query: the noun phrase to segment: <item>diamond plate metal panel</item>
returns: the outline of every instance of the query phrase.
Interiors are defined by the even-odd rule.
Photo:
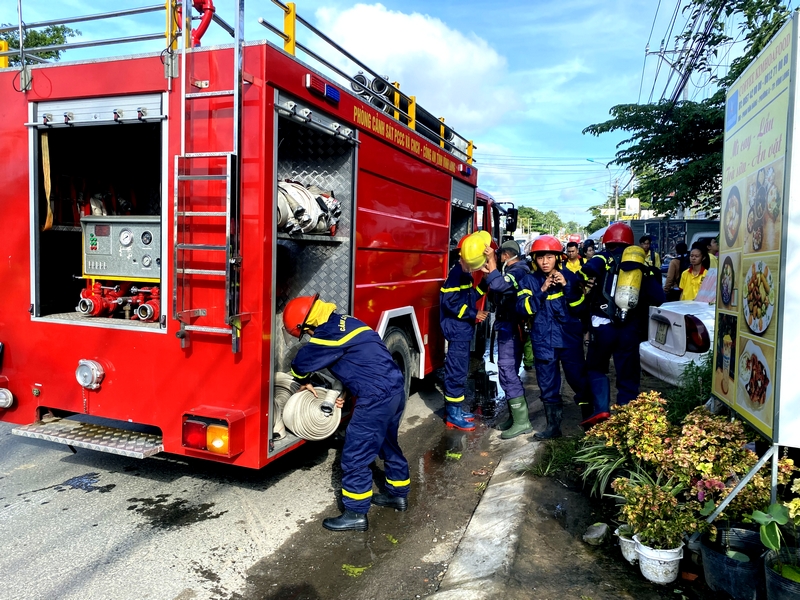
[[[100,425],[62,419],[56,419],[51,421],[37,423],[12,429],[12,434],[37,439],[114,454],[141,459],[163,451],[162,437],[160,435],[129,431]]]
[[[287,119],[279,118],[277,175],[279,180],[289,179],[306,185],[315,184],[323,189],[332,190],[341,204],[342,210],[336,233],[337,242],[325,236],[305,236],[302,240],[278,239],[276,251],[276,311],[280,315],[288,301],[294,297],[319,293],[324,300],[335,303],[339,311],[347,313],[351,312],[351,286],[354,160],[355,151],[350,143],[302,126]],[[280,347],[277,356],[277,370],[288,371],[294,347]]]

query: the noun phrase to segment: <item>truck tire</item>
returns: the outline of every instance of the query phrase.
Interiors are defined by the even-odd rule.
[[[400,369],[403,374],[404,380],[404,389],[407,400],[410,390],[412,367],[412,355],[409,342],[405,333],[402,329],[395,327],[391,327],[387,329],[384,339],[385,344],[395,363]]]

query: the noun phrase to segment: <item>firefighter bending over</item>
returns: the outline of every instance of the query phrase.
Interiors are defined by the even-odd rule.
[[[466,382],[469,370],[470,348],[475,329],[475,321],[483,322],[489,316],[487,311],[477,310],[477,301],[485,293],[486,285],[484,281],[476,288],[473,284],[472,272],[481,270],[486,262],[485,250],[492,244],[491,235],[483,230],[463,237],[459,243],[460,253],[460,260],[451,270],[440,292],[440,315],[442,332],[448,344],[445,362],[444,391],[447,427],[470,431],[474,430],[474,415],[463,410],[461,405],[465,398]]]
[[[537,439],[548,439],[561,437],[562,433],[560,427],[563,415],[561,391],[561,370],[562,366],[568,383],[575,393],[574,400],[581,407],[588,406],[588,392],[585,382],[585,368],[582,326],[577,314],[583,305],[584,299],[582,287],[576,275],[561,266],[561,243],[554,236],[542,235],[535,240],[532,246],[535,267],[532,273],[525,276],[520,283],[516,306],[518,313],[532,317],[531,337],[535,359],[535,372],[545,413],[547,428],[533,436]],[[527,406],[524,415],[527,420]]]
[[[496,333],[498,344],[498,355],[497,364],[500,385],[506,397],[510,417],[496,428],[502,431],[501,439],[509,439],[532,431],[523,385],[519,375],[523,349],[523,317],[516,312],[517,295],[521,281],[530,271],[525,260],[520,257],[520,248],[516,241],[510,240],[503,243],[500,248],[500,257],[503,262],[502,272],[497,269],[497,264],[494,249],[487,249],[487,264],[483,267],[491,298],[496,308],[492,344]]]
[[[336,305],[319,300],[318,295],[295,298],[287,304],[283,314],[284,327],[292,335],[300,339],[305,332],[311,335],[308,343],[301,347],[291,364],[292,374],[307,390],[314,391],[308,380],[311,373],[327,368],[357,400],[352,417],[346,429],[346,437],[341,459],[344,513],[339,516],[324,519],[323,527],[332,531],[367,530],[369,503],[406,511],[410,482],[408,464],[398,443],[398,429],[406,401],[403,376],[379,335],[363,322],[351,316],[335,313]],[[377,456],[383,460],[386,478],[386,493],[374,493],[371,466]],[[337,407],[342,408],[344,401],[343,397],[337,399]]]

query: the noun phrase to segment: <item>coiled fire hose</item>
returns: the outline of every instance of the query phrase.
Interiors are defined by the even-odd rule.
[[[283,417],[284,408],[290,397],[297,392],[300,386],[292,376],[286,373],[278,372],[275,377],[275,389],[274,398],[276,409],[273,422],[273,433],[278,440],[283,439],[286,435],[286,429]]]
[[[333,390],[319,387],[314,388],[319,397],[307,390],[303,390],[292,395],[287,402],[283,410],[283,419],[285,426],[297,436],[303,439],[314,441],[325,439],[334,433],[341,421],[341,409],[335,407],[335,401],[341,394],[342,384],[336,380]]]

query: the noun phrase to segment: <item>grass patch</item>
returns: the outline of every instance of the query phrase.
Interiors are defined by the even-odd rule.
[[[580,447],[580,437],[563,437],[546,441],[542,444],[542,448],[533,463],[523,470],[537,477],[553,477],[560,475],[577,476],[576,464],[574,458]]]
[[[666,409],[668,421],[675,425],[680,425],[685,416],[695,408],[705,403],[711,397],[712,381],[712,370],[713,354],[708,354],[699,365],[692,363],[687,366],[682,374],[680,387],[670,389],[663,394],[667,401]]]

